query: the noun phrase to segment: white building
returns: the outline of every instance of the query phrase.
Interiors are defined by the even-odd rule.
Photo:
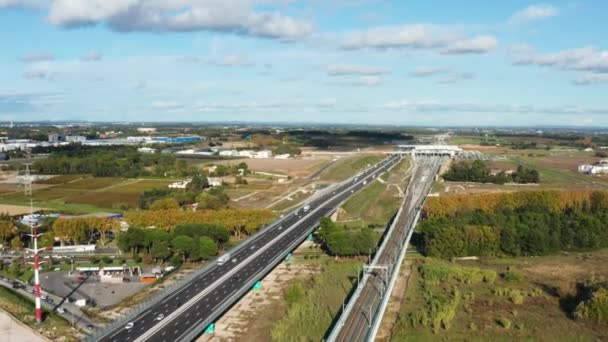
[[[186,188],[191,181],[191,179],[189,179],[182,181],[173,183],[168,186],[168,188],[173,189],[186,189]]]
[[[273,157],[276,159],[288,159],[292,156],[289,154],[280,154]]]
[[[238,151],[238,156],[241,157],[251,158],[254,157],[255,153],[255,151],[251,150],[241,150],[243,151]]]
[[[219,154],[220,156],[229,157],[237,157],[239,156],[239,152],[236,150],[222,150],[224,151],[220,151]]]
[[[69,143],[81,143],[86,141],[87,140],[85,136],[65,136],[65,141]]]
[[[608,173],[608,160],[602,160],[595,164],[587,164],[579,165],[578,168],[578,172],[593,175],[605,173]]]
[[[137,149],[137,151],[141,153],[148,153],[153,154],[159,152],[156,149],[147,147],[142,147]]]
[[[211,187],[213,187],[222,186],[223,182],[222,178],[220,177],[208,177],[208,182]]]
[[[158,130],[156,128],[150,127],[139,127],[141,128],[137,128],[137,131],[141,133],[154,133]]]
[[[257,151],[259,152],[255,153],[254,158],[261,158],[259,159],[266,158],[272,158],[272,151],[268,150],[263,150],[261,151]]]

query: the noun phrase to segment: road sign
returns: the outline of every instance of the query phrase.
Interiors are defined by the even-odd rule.
[[[262,289],[262,285],[261,281],[258,281],[253,285],[252,289],[254,290],[258,290]]]
[[[289,265],[292,261],[292,253],[288,253],[286,257],[286,261]]]
[[[214,334],[215,330],[215,326],[213,323],[209,325],[206,329],[204,333],[205,334]]]

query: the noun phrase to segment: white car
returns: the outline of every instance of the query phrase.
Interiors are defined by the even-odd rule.
[[[160,313],[162,314],[159,314],[156,318],[156,320],[160,321],[165,318],[164,314]]]
[[[130,322],[126,324],[125,329],[128,330],[132,329],[134,327],[134,323],[132,322]]]
[[[65,309],[62,307],[58,307],[56,311],[61,314],[65,313]]]

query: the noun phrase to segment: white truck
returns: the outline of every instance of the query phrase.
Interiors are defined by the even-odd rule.
[[[221,266],[222,265],[229,261],[231,257],[230,254],[231,253],[226,253],[219,257],[217,261],[217,265]]]

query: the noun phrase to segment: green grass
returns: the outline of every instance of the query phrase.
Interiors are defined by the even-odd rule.
[[[320,262],[322,268],[321,273],[311,278],[298,280],[290,285],[284,297],[288,304],[282,319],[276,323],[271,333],[273,341],[321,341],[338,313],[344,299],[353,287],[353,281],[356,277],[361,264],[357,261],[349,261],[339,262],[329,259],[324,259]],[[319,262],[314,260],[309,262]]]
[[[66,184],[61,185],[59,188],[67,189],[84,190],[95,190],[104,188],[121,183],[126,180],[122,178],[106,177],[90,177],[71,182]]]
[[[33,278],[34,274],[34,272],[32,268],[25,268],[19,277],[14,277],[7,269],[1,270],[0,271],[0,275],[1,275],[10,279],[19,280],[23,282],[27,283]]]
[[[394,189],[389,190],[387,185],[374,180],[373,182],[346,202],[342,207],[345,213],[340,215],[340,220],[350,220],[361,219],[371,224],[377,224],[381,225],[385,224],[396,211],[401,203],[400,198],[394,197],[395,193]]]
[[[305,193],[301,191],[300,191],[295,194],[291,196],[290,195],[291,200],[284,199],[273,206],[271,209],[277,211],[283,211],[301,203],[312,195],[312,192],[309,192]]]
[[[584,341],[605,340],[608,336],[608,327],[574,321],[564,310],[562,300],[576,287],[571,284],[590,278],[594,275],[608,277],[608,267],[604,264],[608,257],[608,249],[591,253],[578,253],[532,258],[512,258],[503,260],[498,258],[483,258],[478,261],[462,261],[452,262],[420,257],[413,258],[408,254],[407,259],[413,266],[408,282],[408,287],[399,312],[397,321],[392,330],[390,340],[396,341],[458,340],[483,341],[539,340],[550,341]],[[486,278],[492,273],[498,276],[493,279]]]
[[[577,185],[592,185],[605,187],[608,186],[608,181],[595,178],[591,176],[569,170],[558,168],[545,166],[537,162],[534,158],[527,157],[523,157],[515,160],[526,166],[534,168],[539,171],[541,184],[564,185],[572,186]]]
[[[362,156],[350,157],[337,161],[320,176],[320,179],[326,181],[341,181],[346,179],[365,169],[370,166],[375,164],[384,159],[386,157],[379,155],[368,155]]]
[[[8,313],[20,321],[52,340],[75,341],[79,340],[75,336],[76,331],[72,329],[67,321],[61,317],[44,309],[44,319],[41,325],[36,325],[34,314],[34,304],[31,300],[12,290],[4,287],[0,287],[0,309]]]

